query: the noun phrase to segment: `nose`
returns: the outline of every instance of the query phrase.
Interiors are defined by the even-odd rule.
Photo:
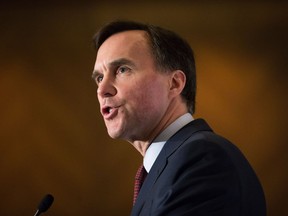
[[[98,97],[102,97],[103,98],[107,97],[111,97],[115,95],[116,95],[117,91],[116,87],[114,85],[113,81],[108,77],[104,77],[100,83],[98,85],[97,93]]]

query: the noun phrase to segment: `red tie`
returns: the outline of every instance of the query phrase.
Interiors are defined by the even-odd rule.
[[[141,165],[138,170],[135,177],[134,190],[133,204],[135,204],[136,200],[142,185],[144,181],[146,176],[147,176],[147,173],[143,165]]]

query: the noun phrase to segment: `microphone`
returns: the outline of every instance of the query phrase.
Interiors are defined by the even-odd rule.
[[[37,216],[44,212],[45,212],[49,209],[52,204],[54,200],[54,197],[50,194],[46,194],[48,195],[45,195],[41,201],[38,206],[38,208],[35,214],[33,215],[36,216]]]

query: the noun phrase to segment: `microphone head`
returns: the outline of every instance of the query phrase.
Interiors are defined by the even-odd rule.
[[[45,212],[49,209],[52,204],[54,200],[54,198],[51,194],[47,194],[47,196],[46,194],[40,203],[38,207],[39,212]]]

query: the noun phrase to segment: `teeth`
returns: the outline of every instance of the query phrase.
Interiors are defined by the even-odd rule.
[[[111,113],[112,112],[112,108],[108,108],[108,113]]]

